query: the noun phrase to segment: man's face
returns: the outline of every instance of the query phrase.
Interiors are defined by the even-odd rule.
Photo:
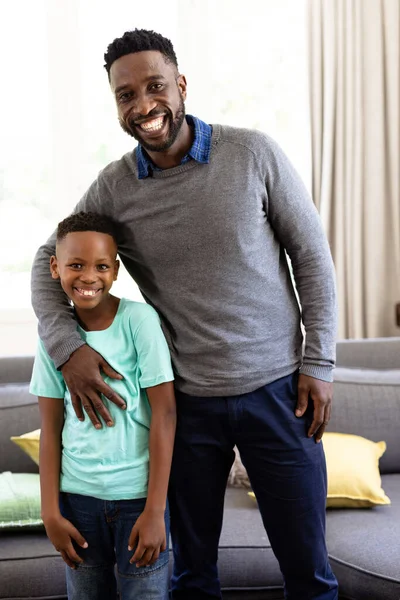
[[[123,56],[114,62],[110,71],[110,84],[116,100],[119,122],[124,131],[135,138],[145,149],[151,152],[159,152],[167,150],[173,145],[178,136],[185,118],[186,81],[184,76],[178,74],[176,67],[171,63],[166,62],[165,58],[159,51],[144,51]]]
[[[117,277],[119,264],[116,258],[117,249],[114,239],[108,234],[90,231],[68,233],[57,245],[56,255],[51,258],[50,266],[52,277],[60,280],[62,288],[78,309],[92,309],[99,305],[108,295],[110,288]]]

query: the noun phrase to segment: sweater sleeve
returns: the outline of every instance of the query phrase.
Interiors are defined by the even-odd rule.
[[[268,203],[267,216],[277,237],[289,256],[292,264],[294,279],[300,302],[305,335],[305,345],[302,365],[300,371],[305,374],[326,381],[331,381],[336,356],[337,310],[335,276],[334,267],[328,243],[316,208],[299,176],[279,146],[268,137],[266,158]]]
[[[58,369],[68,360],[72,353],[85,343],[77,330],[77,325],[71,305],[58,280],[51,279],[50,270],[50,257],[55,254],[56,238],[56,232],[54,232],[44,245],[39,248],[34,259],[31,275],[31,293],[32,305],[39,322],[39,334],[49,355]],[[106,191],[99,192],[99,178],[90,187],[81,200],[76,206],[73,212],[88,211],[104,213],[103,207],[107,206],[107,196]]]

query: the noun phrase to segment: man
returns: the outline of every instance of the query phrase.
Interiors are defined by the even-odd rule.
[[[217,567],[217,552],[222,520],[224,492],[236,444],[247,469],[271,544],[281,566],[287,599],[337,600],[337,584],[329,565],[325,543],[326,470],[321,438],[330,415],[335,354],[336,314],[334,272],[328,245],[315,209],[294,169],[278,146],[261,132],[209,124],[185,115],[186,79],[179,72],[172,42],[153,32],[136,29],[111,43],[104,59],[122,128],[140,142],[137,148],[103,170],[74,210],[92,211],[114,217],[120,227],[118,245],[119,255],[145,297],[160,315],[175,369],[178,420],[169,494],[174,561],[172,596],[174,600],[221,599]],[[100,371],[118,378],[110,366],[81,340],[70,308],[48,273],[49,258],[54,252],[54,236],[37,252],[32,275],[33,303],[40,325],[40,334],[49,353],[61,371],[70,390],[78,417],[84,419],[81,403],[94,424],[98,424],[100,415],[109,426],[112,419],[100,400],[101,393],[121,407],[125,402],[103,382]],[[292,284],[285,251],[291,259],[301,310]],[[301,320],[307,337],[302,348]]]

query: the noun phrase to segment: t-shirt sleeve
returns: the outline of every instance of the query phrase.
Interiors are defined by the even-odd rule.
[[[66,388],[65,382],[61,373],[56,368],[54,363],[48,354],[44,346],[43,342],[39,339],[30,386],[30,393],[39,396],[50,398],[60,398],[64,399]]]
[[[168,346],[161,328],[159,317],[155,311],[151,311],[140,323],[134,333],[134,340],[137,356],[139,371],[139,381],[141,388],[145,388],[155,386],[169,381],[173,381],[174,378]]]

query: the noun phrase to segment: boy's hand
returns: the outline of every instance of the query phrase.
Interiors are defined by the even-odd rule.
[[[44,523],[47,535],[57,551],[60,553],[65,563],[74,570],[76,567],[76,563],[82,563],[83,561],[76,552],[71,541],[73,540],[80,546],[83,548],[87,548],[88,546],[87,542],[70,521],[69,521],[60,515],[47,520],[44,518]]]
[[[159,557],[160,553],[166,550],[167,544],[164,517],[164,512],[152,512],[145,509],[136,522],[132,529],[129,539],[128,551],[132,551],[135,546],[137,546],[135,551],[130,561],[131,564],[136,563],[137,567],[149,566],[155,563]]]

